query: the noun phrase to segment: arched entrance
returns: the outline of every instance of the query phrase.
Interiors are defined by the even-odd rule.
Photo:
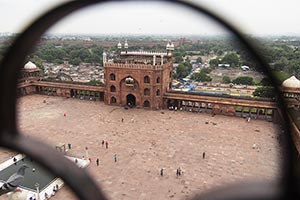
[[[126,105],[130,106],[128,107],[132,107],[136,106],[136,97],[132,94],[128,94],[126,97]]]

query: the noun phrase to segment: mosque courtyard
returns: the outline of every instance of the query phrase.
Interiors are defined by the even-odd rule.
[[[223,185],[245,180],[278,180],[280,176],[282,153],[277,138],[279,130],[277,125],[267,121],[255,120],[248,122],[242,118],[178,111],[161,110],[157,111],[138,109],[126,109],[116,106],[108,106],[101,102],[89,101],[69,98],[53,97],[38,95],[31,95],[19,98],[18,108],[19,127],[23,134],[40,140],[47,143],[54,148],[59,143],[71,144],[71,148],[66,154],[81,158],[86,155],[85,150],[87,146],[91,164],[85,170],[94,177],[97,183],[109,199],[154,199],[158,200],[169,199],[184,199],[189,198],[198,193],[202,193]],[[77,199],[69,188],[65,186],[56,193],[51,199],[56,200],[71,199]],[[1,163],[9,158],[15,153],[5,150],[0,150]],[[176,175],[176,170],[180,167],[183,173],[179,176]],[[102,140],[108,141],[108,149],[102,144]],[[96,163],[97,158],[100,160],[98,167]],[[163,167],[163,176],[159,175]],[[115,153],[117,158],[115,163],[114,157]],[[205,158],[202,157],[205,151]]]

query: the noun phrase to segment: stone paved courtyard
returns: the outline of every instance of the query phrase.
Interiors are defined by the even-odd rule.
[[[239,118],[205,114],[192,113],[180,111],[170,111],[166,110],[156,111],[137,109],[126,110],[122,107],[106,105],[102,102],[98,102],[37,95],[32,95],[20,98],[18,109],[19,126],[23,134],[40,139],[54,147],[59,143],[72,143],[72,148],[68,154],[80,157],[85,156],[85,147],[87,147],[92,162],[86,169],[95,179],[109,199],[153,199],[157,200],[170,199],[184,199],[192,197],[195,193],[201,193],[222,185],[244,180],[277,180],[280,176],[281,149],[276,139],[278,127],[274,124],[266,121],[253,120],[248,123],[245,119]],[[68,188],[64,187],[51,199],[56,200],[71,199],[77,199]],[[2,149],[0,153],[0,162],[4,161],[15,153]],[[176,178],[176,170],[179,166],[183,170],[183,175]],[[102,140],[109,140],[109,148],[105,149],[101,144]],[[160,168],[164,168],[164,177],[160,176]],[[95,159],[100,158],[100,165],[96,166]],[[114,154],[117,154],[117,162],[114,162]],[[201,158],[204,151],[206,155],[205,159]],[[254,143],[257,148],[252,148]]]

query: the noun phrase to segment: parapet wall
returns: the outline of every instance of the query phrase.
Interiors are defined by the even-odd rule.
[[[129,64],[113,63],[104,63],[104,67],[119,68],[137,69],[141,69],[150,70],[148,69],[155,70],[162,70],[164,65],[153,65],[137,64]]]

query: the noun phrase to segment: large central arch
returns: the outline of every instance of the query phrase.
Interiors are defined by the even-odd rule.
[[[136,97],[132,94],[128,94],[126,97],[126,105],[127,105],[131,107],[137,106],[136,105]]]

